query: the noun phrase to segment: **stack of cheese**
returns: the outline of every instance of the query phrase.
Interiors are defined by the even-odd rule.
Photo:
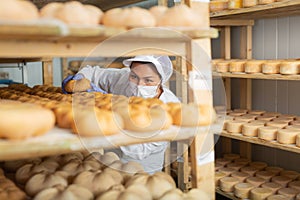
[[[233,111],[229,111],[224,123],[224,129],[230,134],[241,134],[244,136],[258,138],[268,141],[272,141],[276,140],[279,144],[296,144],[296,146],[300,147],[300,117],[295,115],[281,114],[276,112],[254,111],[243,109],[236,109]]]
[[[215,167],[215,183],[221,190],[225,192],[232,193],[237,197],[243,199],[251,199],[255,200],[270,199],[276,198],[274,196],[282,195],[283,199],[294,199],[298,193],[300,197],[300,173],[293,171],[289,170],[285,170],[279,167],[268,166],[265,162],[252,162],[245,158],[240,158],[240,156],[236,154],[226,154],[221,158],[216,159]]]
[[[243,73],[252,74],[256,73],[271,74],[294,75],[296,75],[300,73],[300,61],[295,59],[296,60],[243,60],[233,59],[229,60],[219,59],[216,59],[212,60],[212,66],[213,70],[217,72],[224,73],[229,72],[235,74]]]

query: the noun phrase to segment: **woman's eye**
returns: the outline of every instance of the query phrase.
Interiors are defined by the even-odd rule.
[[[146,79],[146,83],[153,83],[153,80],[149,79]]]
[[[131,74],[130,77],[132,79],[137,79],[137,76],[133,74]]]

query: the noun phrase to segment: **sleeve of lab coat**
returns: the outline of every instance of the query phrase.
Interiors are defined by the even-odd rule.
[[[120,147],[122,151],[123,154],[134,159],[142,160],[143,159],[149,156],[150,154],[165,151],[165,150],[167,146],[168,142],[151,142],[153,143],[148,143],[132,145],[128,146],[122,146]]]

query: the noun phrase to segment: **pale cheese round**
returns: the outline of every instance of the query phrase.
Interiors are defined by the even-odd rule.
[[[262,188],[266,188],[271,189],[273,194],[276,194],[278,190],[282,188],[282,185],[279,184],[274,182],[268,182],[261,185]]]
[[[245,115],[245,113],[243,112],[233,112],[229,113],[229,116],[235,117],[239,117]]]
[[[294,179],[292,180],[296,180],[299,176],[300,174],[298,172],[290,170],[284,170],[280,172],[281,177],[282,176],[284,176]]]
[[[222,73],[224,73],[229,72],[229,66],[230,62],[228,61],[221,61],[217,63],[216,64],[216,71]]]
[[[235,120],[240,121],[249,122],[254,120],[256,118],[254,117],[240,116],[236,117],[235,116]]]
[[[258,187],[267,181],[263,179],[258,177],[248,177],[245,182],[249,183],[255,186],[256,187]]]
[[[251,162],[250,161],[249,166],[254,167],[259,170],[262,170],[266,168],[267,167],[267,163],[263,162],[255,161],[256,162]]]
[[[235,121],[228,121],[226,126],[226,130],[231,133],[241,133],[242,131],[242,127],[245,122],[243,121],[239,121],[233,120]]]
[[[243,0],[243,7],[251,7],[257,5],[257,0]]]
[[[259,110],[250,110],[248,113],[250,114],[261,115],[265,113],[267,111]]]
[[[273,122],[284,122],[289,124],[289,123],[293,121],[294,120],[290,118],[286,118],[281,117],[273,119]]]
[[[278,61],[268,61],[262,64],[262,73],[267,74],[279,74],[280,72],[280,63],[282,62]]]
[[[248,114],[243,115],[243,117],[249,117],[253,118],[254,121],[257,117],[261,116],[262,115],[256,114],[252,114],[248,113]]]
[[[257,120],[270,121],[274,119],[275,118],[277,117],[273,116],[268,116],[262,115],[264,116],[259,116],[258,115]]]
[[[272,195],[267,198],[267,200],[287,200],[287,197],[283,195],[277,194],[276,195]]]
[[[255,176],[263,179],[267,181],[270,181],[272,177],[276,176],[276,174],[272,172],[268,171],[263,170],[265,171],[260,171],[256,172]]]
[[[231,168],[225,167],[222,168],[221,169],[220,167],[219,172],[225,173],[223,174],[226,174],[226,176],[230,176],[232,173],[236,171],[236,170]]]
[[[236,159],[240,158],[240,155],[236,154],[235,154],[229,153],[231,154],[225,154],[222,156],[226,159],[233,161]]]
[[[234,171],[231,175],[231,176],[236,178],[240,181],[238,182],[244,182],[250,175],[248,173],[236,171],[235,173]]]
[[[254,124],[260,124],[264,126],[268,121],[258,120],[252,120],[254,121],[250,121],[249,123]]]
[[[300,61],[285,61],[280,64],[280,73],[286,75],[292,75],[299,74],[300,70],[299,72],[299,67]]]
[[[235,171],[239,171],[243,166],[244,168],[244,165],[235,163],[230,163],[226,165],[228,166],[226,167],[234,169]]]
[[[296,144],[296,137],[299,133],[300,135],[300,130],[298,131],[294,129],[279,129],[277,132],[277,141],[282,144]]]
[[[240,158],[233,161],[236,162],[234,163],[240,164],[245,166],[249,164],[250,162],[250,160],[245,158]]]
[[[225,178],[221,178],[220,181],[220,189],[225,192],[232,192],[234,191],[234,187],[238,182],[239,184],[239,180],[237,178],[231,177],[223,177]]]
[[[215,173],[215,185],[218,186],[219,186],[220,182],[220,179],[227,176],[226,175],[226,174],[222,172],[218,172],[220,171],[216,172]]]
[[[293,179],[290,178],[285,176],[274,176],[276,177],[272,177],[271,181],[279,184],[283,187],[286,187],[288,183],[292,181]]]
[[[271,116],[275,118],[280,116],[281,114],[277,112],[266,112],[262,115],[265,116]]]
[[[263,200],[267,198],[268,196],[272,195],[272,190],[267,188],[255,188],[251,190],[250,194],[251,200]]]
[[[239,183],[234,186],[234,195],[239,198],[244,199],[248,199],[250,196],[250,191],[255,187],[252,184],[248,183]]]
[[[230,72],[234,73],[238,73],[246,71],[245,70],[245,66],[244,68],[245,61],[243,60],[238,60],[230,62],[229,69]]]
[[[300,125],[290,125],[286,127],[284,128],[286,129],[291,129],[300,130]]]
[[[242,172],[248,173],[250,176],[254,176],[254,175],[258,170],[256,168],[249,166],[247,166],[242,168],[239,170]]]
[[[214,161],[218,164],[221,164],[223,166],[228,165],[226,164],[231,163],[231,160],[223,158],[218,158]]]
[[[267,171],[268,171],[272,172],[277,175],[280,174],[281,171],[283,171],[283,168],[274,166],[269,166],[264,169]]]
[[[276,127],[281,129],[289,125],[288,122],[273,121],[269,122],[265,125],[269,126]]]
[[[253,137],[257,137],[258,135],[258,128],[265,126],[262,124],[256,123],[258,124],[252,123],[246,123],[248,124],[243,124],[242,130],[242,134],[245,136]]]
[[[255,60],[251,61],[247,61],[245,64],[245,72],[248,73],[261,73],[262,71],[262,65],[263,61],[258,60]]]
[[[269,141],[276,140],[277,138],[277,134],[278,128],[270,126],[266,126],[264,127],[258,128],[258,138]]]
[[[300,181],[293,181],[289,183],[288,186],[289,187],[297,190],[300,191]]]
[[[281,194],[289,198],[290,199],[294,199],[299,192],[300,191],[292,188],[282,188],[278,190],[278,194]]]

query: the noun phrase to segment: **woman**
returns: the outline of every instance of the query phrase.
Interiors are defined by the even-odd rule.
[[[101,68],[97,66],[93,67],[89,66],[82,68],[73,78],[66,78],[63,82],[63,90],[65,84],[72,79],[77,79],[85,78],[91,81],[91,87],[93,91],[98,91],[104,93],[110,93],[118,95],[124,95],[128,97],[133,96],[138,96],[146,98],[158,98],[165,103],[170,102],[179,102],[178,98],[167,88],[164,85],[172,75],[173,69],[172,63],[168,56],[142,55],[133,58],[124,60],[123,63],[126,67],[121,69]],[[121,160],[125,162],[132,161],[138,162],[142,164],[146,172],[151,173],[162,170],[163,166],[164,153],[167,146],[167,142],[151,142],[153,143],[148,143],[126,146],[120,147],[121,151],[122,151]]]

